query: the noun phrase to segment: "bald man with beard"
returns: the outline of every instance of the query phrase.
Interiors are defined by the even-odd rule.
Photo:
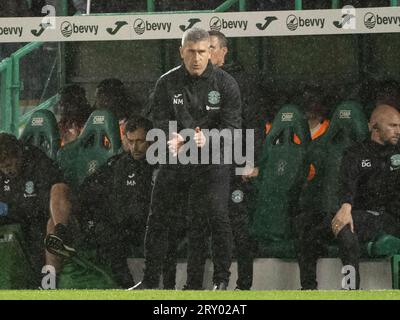
[[[339,255],[344,266],[353,266],[356,273],[355,290],[360,288],[359,262],[361,244],[373,241],[385,234],[393,236],[389,238],[399,244],[400,240],[393,237],[400,237],[400,227],[399,220],[400,204],[397,198],[400,193],[400,150],[399,146],[400,130],[400,112],[393,107],[385,104],[379,104],[372,113],[369,123],[370,138],[363,142],[353,146],[346,150],[342,159],[340,179],[339,210],[331,215],[307,216],[300,238],[298,257],[300,270],[301,285],[303,290],[317,290],[316,271],[317,260],[324,248],[332,239],[336,238],[339,248]]]

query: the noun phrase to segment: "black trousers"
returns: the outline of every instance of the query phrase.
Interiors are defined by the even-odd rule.
[[[239,289],[248,290],[252,287],[253,273],[253,261],[255,254],[255,243],[250,236],[249,229],[250,212],[254,199],[254,186],[249,182],[243,182],[241,176],[231,176],[231,183],[229,205],[228,204],[230,222],[233,236],[234,252],[238,265],[238,277],[236,285]],[[208,246],[198,247],[196,258],[188,262],[188,269],[192,271],[188,275],[186,287],[192,290],[199,290],[203,289],[203,283],[205,260],[207,258],[209,250]]]
[[[235,176],[231,189],[231,197],[229,203],[229,215],[233,234],[234,244],[234,252],[237,260],[238,274],[238,278],[236,284],[237,288],[244,290],[250,290],[253,279],[253,262],[256,252],[256,242],[250,235],[250,227],[251,213],[255,203],[255,189],[252,182],[243,182],[241,176]],[[243,195],[242,199],[238,196],[242,194]]]
[[[157,288],[164,258],[168,250],[168,226],[171,222],[171,213],[180,211],[183,201],[187,198],[189,218],[188,236],[189,242],[188,265],[194,265],[198,258],[198,252],[203,251],[203,246],[207,243],[208,227],[211,231],[214,268],[214,283],[224,282],[228,283],[230,275],[229,269],[231,264],[232,242],[232,234],[228,214],[228,204],[230,177],[230,166],[198,165],[188,165],[186,166],[167,166],[161,167],[156,179],[152,195],[151,207],[146,229],[145,244],[145,259],[144,282],[147,288]],[[187,271],[189,278],[193,272],[189,267]]]
[[[324,216],[319,213],[313,214],[303,214],[296,218],[298,235],[297,251],[300,273],[301,287],[305,290],[312,290],[317,289],[316,272],[317,260],[326,253],[327,244],[333,243],[334,237],[330,224],[335,214],[328,214]],[[353,210],[352,214],[354,226],[354,233],[352,233],[349,225],[346,225],[339,233],[336,239],[339,249],[339,256],[342,261],[343,265],[349,265],[354,267],[356,271],[356,288],[359,289],[360,282],[359,267],[359,261],[361,252],[360,245],[372,240],[384,233],[396,236],[400,236],[400,229],[395,217],[386,213],[377,216],[363,210]]]
[[[163,284],[163,289],[174,290],[176,285],[176,271],[179,247],[185,239],[186,235],[187,223],[187,215],[185,209],[188,204],[181,206],[180,211],[171,212],[172,219],[171,217],[168,233],[168,239],[167,252],[163,262],[162,268]]]

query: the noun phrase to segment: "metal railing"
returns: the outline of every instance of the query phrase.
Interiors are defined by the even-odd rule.
[[[21,116],[19,120],[19,124],[22,125],[26,123],[34,112],[38,110],[49,109],[51,108],[58,103],[59,99],[59,94],[56,94],[39,105],[32,110],[28,112]]]
[[[5,58],[0,64],[0,131],[6,131],[4,132],[14,133],[16,132],[15,123],[12,117],[12,74],[12,62],[11,58]]]

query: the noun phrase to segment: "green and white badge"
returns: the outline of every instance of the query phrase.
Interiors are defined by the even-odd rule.
[[[398,170],[400,167],[400,154],[396,154],[392,156],[391,155],[390,161],[391,159],[391,168],[392,172],[394,170]]]
[[[219,103],[220,101],[220,93],[217,91],[211,91],[210,93],[209,91],[208,97],[208,101],[210,104],[214,104],[214,105]]]
[[[26,181],[25,188],[25,193],[29,195],[33,194],[34,192],[34,183],[32,181],[28,181],[27,183]]]
[[[243,191],[239,190],[236,190],[232,192],[232,196],[231,197],[233,202],[236,203],[241,203],[243,201],[244,197],[244,195]]]

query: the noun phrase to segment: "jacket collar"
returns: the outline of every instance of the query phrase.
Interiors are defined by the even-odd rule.
[[[367,142],[367,144],[369,147],[371,149],[376,153],[381,156],[386,156],[391,154],[397,151],[398,152],[400,152],[400,149],[398,145],[392,146],[394,145],[382,145],[374,141],[373,141],[369,138]]]

